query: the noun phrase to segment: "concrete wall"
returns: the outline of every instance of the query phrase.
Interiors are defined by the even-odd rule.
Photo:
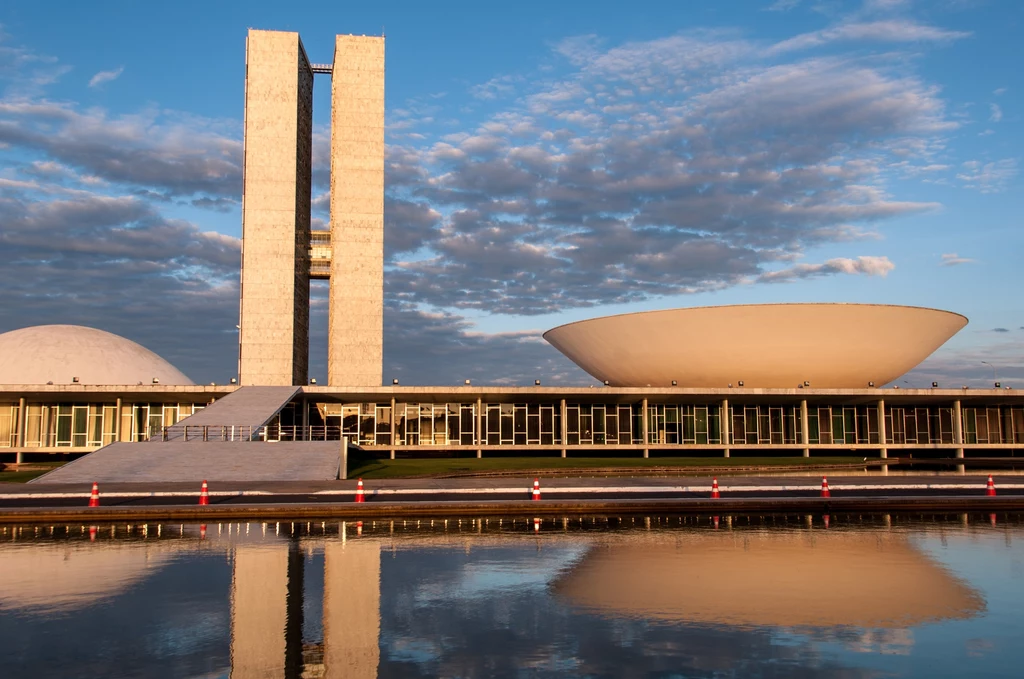
[[[328,384],[341,386],[380,386],[382,378],[383,323],[384,83],[384,37],[340,36],[336,37],[332,84],[331,225],[333,252],[331,269],[328,368]]]
[[[243,243],[240,326],[239,378],[240,384],[261,385],[305,384],[307,380],[309,335],[309,248],[311,180],[312,108],[313,74],[297,33],[252,30],[248,31],[244,134],[245,138],[243,192]]]

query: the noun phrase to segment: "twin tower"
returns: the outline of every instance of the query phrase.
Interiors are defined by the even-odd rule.
[[[247,37],[242,211],[243,243],[240,299],[239,382],[244,385],[305,385],[308,379],[310,278],[329,279],[328,384],[334,386],[380,386],[382,379],[383,327],[384,86],[384,37],[336,35],[333,65],[310,64],[298,33],[250,30]],[[330,178],[330,231],[311,231],[312,107],[314,72],[332,75]]]

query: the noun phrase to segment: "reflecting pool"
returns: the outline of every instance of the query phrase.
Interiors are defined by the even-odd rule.
[[[199,525],[0,526],[0,677],[450,677],[957,676],[1020,676],[1024,650],[1024,515],[971,515],[927,516],[674,516],[456,519]]]

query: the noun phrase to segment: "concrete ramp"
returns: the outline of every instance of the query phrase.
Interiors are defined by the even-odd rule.
[[[280,411],[302,389],[297,386],[274,387],[246,386],[240,388],[166,430],[166,436],[154,436],[151,441],[165,442],[183,438],[188,426],[189,438],[202,437],[201,432],[205,429],[214,437],[229,438],[233,441],[247,440],[256,436],[260,428],[274,418]]]
[[[114,443],[67,464],[34,480],[42,484],[77,484],[94,482],[152,482],[251,481],[323,481],[337,479],[340,462],[341,442],[195,442],[178,441],[155,445],[148,443]]]

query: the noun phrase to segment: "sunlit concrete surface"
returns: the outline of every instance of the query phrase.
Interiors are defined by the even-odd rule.
[[[33,480],[34,483],[50,484],[174,482],[229,481],[329,481],[337,478],[340,461],[340,445],[338,441],[316,442],[282,442],[274,443],[235,441],[172,441],[141,443],[114,443]]]
[[[872,382],[879,387],[910,371],[969,322],[960,314],[927,308],[868,304],[769,304],[675,309],[600,317],[559,326],[544,333],[545,339],[594,377],[618,387],[666,387],[675,379],[680,387],[720,388],[740,384],[749,388],[794,388],[807,382],[814,388],[865,388]]]
[[[0,384],[9,385],[138,385],[152,385],[156,379],[159,385],[194,385],[193,381],[157,354],[126,338],[94,328],[70,325],[43,325],[19,329],[0,334]]]
[[[289,573],[288,544],[282,542],[260,545],[238,546],[234,548],[231,594],[231,677],[242,679],[267,679],[285,676],[287,608]]]
[[[239,378],[240,384],[277,385],[305,384],[307,378],[309,333],[309,267],[313,74],[298,33],[249,29],[246,46],[244,157],[242,216],[243,228],[240,329]]]
[[[576,606],[604,614],[659,620],[743,626],[812,627],[847,626],[897,628],[950,619],[966,619],[983,613],[986,604],[979,594],[917,549],[908,536],[897,533],[858,533],[810,531],[789,534],[747,531],[712,534],[690,534],[635,536],[601,543],[554,583],[553,590]]]

